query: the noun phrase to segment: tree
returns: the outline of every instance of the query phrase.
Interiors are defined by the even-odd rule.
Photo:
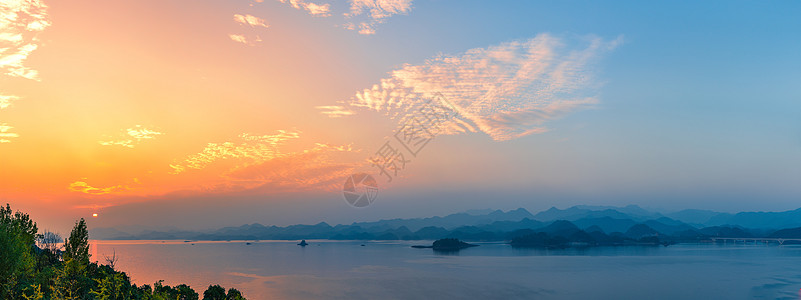
[[[6,224],[13,231],[20,235],[25,243],[29,245],[33,245],[38,230],[36,223],[31,220],[28,214],[18,211],[12,215],[12,211],[8,203],[5,207],[0,206],[0,224]]]
[[[18,289],[25,285],[25,281],[31,279],[35,269],[36,261],[32,250],[37,229],[36,225],[26,213],[17,212],[13,214],[9,204],[4,207],[0,207],[0,299],[11,299],[15,298],[15,294],[20,293]]]
[[[154,296],[159,296],[167,299],[186,300],[199,300],[199,295],[192,288],[185,284],[181,284],[173,288],[168,285],[163,285],[163,280],[159,280],[161,281],[155,283],[153,291]]]
[[[116,255],[116,251],[114,250],[113,254],[111,256],[105,255],[104,254],[104,259],[106,263],[106,265],[110,267],[111,269],[115,269],[116,263],[117,263],[119,259]]]
[[[88,236],[88,232],[85,220],[82,217],[76,224],[71,232],[69,237],[65,242],[64,261],[73,260],[82,264],[88,264],[90,256],[89,251]]]
[[[58,271],[55,281],[53,291],[56,298],[70,299],[79,298],[83,295],[88,295],[95,282],[89,275],[86,268],[90,267],[89,255],[88,232],[85,220],[82,217],[75,225],[71,232],[69,237],[65,242],[65,249],[63,255],[63,268]]]
[[[62,246],[60,245],[63,241],[63,238],[57,233],[52,232],[46,229],[42,234],[37,234],[36,240],[38,247],[42,249],[50,252],[54,254],[60,250]]]
[[[199,297],[198,293],[194,291],[191,287],[185,284],[181,284],[177,286],[176,285],[175,290],[177,290],[178,300],[197,300],[200,298]]]
[[[203,300],[226,300],[226,293],[224,288],[219,285],[210,285],[207,290],[203,293]]]
[[[90,260],[87,225],[84,219],[77,221],[65,243],[64,252],[59,251],[58,242],[60,238],[57,234],[47,231],[38,235],[36,225],[27,214],[19,212],[14,213],[8,204],[4,207],[0,205],[0,299],[54,299],[143,300],[198,300],[198,293],[187,285],[182,284],[172,287],[163,285],[161,281],[154,284],[154,289],[147,285],[138,288],[125,273],[114,269],[117,258],[115,254],[106,258],[106,266]],[[240,293],[234,289],[229,290],[227,298],[222,287],[216,285],[212,292],[213,299],[226,299],[243,300]]]
[[[227,295],[226,300],[246,300],[238,290],[234,288],[230,288],[228,291]]]
[[[58,234],[47,230],[40,234],[37,234],[36,239],[37,245],[41,250],[38,256],[38,267],[40,270],[53,265],[61,259],[61,253],[63,238]]]

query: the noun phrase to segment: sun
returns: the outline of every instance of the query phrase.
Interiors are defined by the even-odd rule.
[[[94,218],[98,217],[98,214],[97,213],[93,213],[92,216],[92,217],[96,217]]]

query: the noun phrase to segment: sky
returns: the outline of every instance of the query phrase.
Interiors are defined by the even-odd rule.
[[[430,216],[482,208],[537,210],[581,204],[639,206],[666,211],[693,208],[732,212],[789,210],[801,207],[801,17],[801,3],[790,1],[674,1],[670,2],[373,0],[93,1],[3,0],[0,4],[0,201],[29,213],[45,228],[68,228],[77,218],[88,218],[91,227],[150,226],[199,229],[246,224],[347,223],[385,218]],[[369,174],[378,185],[378,195],[368,207],[354,208],[343,198],[343,186],[351,174]],[[425,128],[425,137],[408,135],[410,128]]]

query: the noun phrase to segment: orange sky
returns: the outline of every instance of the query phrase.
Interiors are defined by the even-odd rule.
[[[734,76],[732,72],[700,77],[691,72],[670,70],[697,56],[677,56],[679,61],[663,64],[665,47],[676,28],[659,27],[663,35],[650,35],[651,20],[615,17],[614,13],[567,9],[552,3],[501,5],[468,3],[459,11],[449,2],[414,2],[407,0],[326,2],[276,0],[254,1],[87,1],[11,0],[0,6],[0,200],[45,216],[69,220],[138,203],[164,204],[175,199],[205,198],[236,207],[233,197],[263,197],[270,208],[277,196],[312,194],[347,208],[338,191],[345,177],[356,171],[377,172],[367,161],[425,101],[439,94],[458,111],[434,142],[393,182],[380,182],[383,194],[476,188],[557,190],[612,199],[630,190],[629,199],[651,194],[662,196],[667,186],[679,187],[684,194],[709,193],[722,203],[731,194],[761,197],[765,190],[775,191],[778,202],[792,198],[798,173],[783,167],[798,162],[783,142],[787,126],[773,113],[750,109],[748,99],[724,102],[733,109],[703,110],[721,104],[704,95],[736,91],[742,84],[720,88],[720,82],[738,82],[737,78],[705,84],[707,79]],[[703,71],[717,70],[702,64],[721,58],[720,66],[742,59],[727,58],[701,37],[692,43],[707,59],[692,63]],[[791,93],[771,80],[780,94],[769,108],[785,112],[797,109],[797,102],[782,101]],[[707,92],[690,97],[669,86],[683,79]],[[753,146],[772,161],[744,160]],[[674,124],[678,114],[701,129],[685,130]],[[741,118],[765,125],[738,130]],[[585,22],[584,15],[609,18],[603,23]],[[759,184],[748,185],[752,177],[770,178]],[[456,204],[459,199],[440,202],[440,207]],[[653,136],[666,137],[649,144]],[[750,94],[740,91],[731,98]],[[603,63],[611,55],[614,63]]]
[[[238,184],[224,174],[237,168],[269,161],[278,168],[295,168],[297,172],[307,172],[304,166],[281,166],[280,160],[297,155],[318,156],[313,160],[322,165],[330,163],[327,156],[350,151],[342,137],[326,139],[325,135],[310,133],[329,119],[314,109],[315,104],[324,105],[349,76],[328,76],[333,73],[341,74],[341,64],[331,51],[313,51],[317,43],[295,36],[295,32],[238,23],[235,12],[247,10],[248,6],[199,5],[190,8],[152,3],[76,1],[69,3],[34,3],[17,9],[19,23],[42,21],[51,24],[42,30],[19,30],[28,43],[39,46],[24,61],[24,66],[39,72],[35,79],[4,75],[2,92],[16,98],[2,113],[2,122],[13,127],[14,137],[2,145],[0,190],[5,198],[46,199],[64,208],[115,205],[119,196],[157,196],[176,191],[251,188],[256,182]],[[257,34],[288,46],[243,45],[229,40],[229,34]],[[39,15],[33,17],[25,13],[35,9]],[[171,165],[187,170],[178,173]]]
[[[381,92],[369,87],[378,81],[364,78],[375,70],[366,66],[363,53],[344,42],[330,43],[332,31],[349,39],[368,38],[333,26],[309,28],[307,16],[291,20],[287,15],[272,15],[272,22],[250,14],[255,6],[212,3],[190,6],[136,2],[109,2],[79,1],[67,3],[34,3],[18,9],[17,23],[45,22],[43,28],[22,28],[17,31],[38,48],[23,61],[26,67],[39,72],[34,78],[3,77],[4,92],[16,97],[11,106],[3,110],[3,122],[12,125],[17,136],[1,147],[9,155],[1,156],[0,189],[7,198],[48,199],[68,208],[97,208],[124,203],[124,199],[157,197],[176,192],[195,193],[239,192],[268,184],[279,190],[335,190],[343,177],[364,164],[369,153],[362,148],[379,146],[381,138],[391,133],[393,121],[382,118],[382,114],[351,116],[358,108],[385,110],[386,103],[408,104],[398,100],[379,99],[382,93],[412,95],[420,92],[415,77],[443,64],[458,73],[462,67],[437,57],[421,67],[407,66],[384,82],[380,90],[408,85],[412,89]],[[480,94],[460,95],[464,89],[441,86],[468,114],[458,131],[484,131],[493,136],[495,129],[482,114],[487,107],[473,108],[458,97],[479,98]],[[526,50],[527,44],[506,44],[460,57],[472,61],[487,56],[517,64],[513,51]],[[543,35],[535,46],[548,57],[557,40]],[[286,12],[303,14],[303,6],[297,9],[272,3]],[[370,24],[357,27],[362,35],[373,34]],[[484,76],[505,76],[494,69]],[[453,75],[445,71],[441,76],[444,80]],[[371,126],[357,126],[358,122],[370,122]],[[483,93],[482,88],[471,88],[474,93]],[[397,116],[397,112],[386,111],[386,116]],[[366,92],[353,92],[367,86]],[[554,79],[556,86],[564,79]]]

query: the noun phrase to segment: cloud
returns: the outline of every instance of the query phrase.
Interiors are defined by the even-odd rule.
[[[375,34],[375,29],[377,25],[383,23],[389,18],[395,15],[409,13],[412,8],[412,0],[349,0],[349,10],[341,14],[344,23],[343,27],[350,30],[358,31],[358,33],[366,35]],[[328,17],[332,16],[330,4],[321,4],[300,0],[278,0],[279,2],[288,4],[297,9],[304,10],[310,15],[317,17]]]
[[[10,138],[14,138],[19,137],[19,135],[9,131],[14,128],[10,126],[9,126],[5,123],[0,123],[0,143],[9,143],[12,141],[8,139]]]
[[[224,175],[231,182],[243,186],[268,188],[272,191],[279,190],[306,190],[318,188],[329,190],[341,188],[342,180],[354,172],[356,164],[335,162],[331,156],[337,153],[352,152],[351,145],[339,146],[324,144],[316,144],[313,148],[298,152],[278,156],[259,163],[233,169]]]
[[[0,95],[0,109],[4,109],[10,107],[12,104],[12,102],[19,99],[20,98],[16,96],[6,95]]]
[[[600,85],[594,78],[594,64],[602,54],[615,48],[622,40],[605,41],[596,37],[592,37],[569,41],[545,34],[527,40],[510,42],[486,48],[475,48],[459,55],[440,55],[419,65],[408,64],[390,73],[390,77],[383,79],[371,88],[360,91],[346,103],[350,107],[377,111],[402,121],[410,117],[415,110],[428,100],[439,94],[457,109],[458,115],[445,127],[444,134],[481,131],[499,141],[513,139],[528,135],[547,131],[544,123],[598,103],[597,89]]]
[[[265,20],[248,14],[244,15],[236,14],[234,16],[234,20],[239,23],[241,24],[248,25],[252,27],[260,27],[267,28],[270,26],[265,23]]]
[[[121,185],[112,186],[103,188],[92,187],[84,181],[75,181],[69,185],[69,190],[74,192],[78,192],[93,195],[101,195],[113,193],[118,193],[123,192],[129,190],[129,187]]]
[[[51,25],[47,12],[47,6],[41,0],[11,0],[0,2],[0,71],[9,76],[35,80],[39,80],[37,71],[26,66],[25,62],[30,54],[38,48],[39,40],[37,34]]]
[[[326,17],[330,16],[330,4],[319,4],[305,1],[301,0],[277,0],[282,3],[287,3],[296,9],[301,9],[306,10],[308,14],[318,17]]]
[[[106,146],[117,145],[129,148],[133,148],[142,141],[145,140],[155,139],[157,135],[162,135],[165,133],[160,132],[150,129],[144,127],[140,125],[135,125],[134,127],[126,129],[120,138],[114,140],[104,141],[99,141],[100,144]]]
[[[246,44],[248,44],[246,37],[243,35],[241,35],[229,34],[229,38],[234,41]]]
[[[178,174],[190,169],[202,169],[218,160],[235,159],[247,162],[259,163],[282,155],[278,150],[279,146],[284,144],[287,140],[299,138],[301,132],[296,130],[291,131],[279,130],[277,134],[257,136],[245,133],[239,136],[239,142],[208,143],[204,149],[199,153],[191,155],[179,162],[169,165],[173,170],[173,174]]]
[[[229,141],[213,143],[209,143],[199,152],[174,160],[171,164],[139,174],[129,174],[133,181],[110,177],[103,178],[116,183],[108,186],[91,186],[86,178],[74,181],[66,188],[71,191],[91,195],[115,196],[113,205],[149,198],[200,195],[262,195],[288,192],[333,191],[341,188],[342,180],[361,165],[352,163],[351,155],[355,152],[350,145],[334,145],[323,143],[314,143],[308,146],[293,145],[293,151],[287,150],[290,141],[300,141],[301,132],[297,130],[278,130],[274,134],[260,135],[244,133]]]
[[[353,20],[345,25],[345,29],[356,30],[361,34],[375,34],[375,25],[384,23],[386,19],[394,15],[401,14],[405,14],[411,11],[412,7],[412,0],[350,0],[350,12],[345,14],[345,18]]]
[[[243,15],[239,14],[235,14],[233,18],[235,22],[245,25],[249,26],[254,29],[258,27],[265,28],[269,28],[269,26],[265,20],[249,14]],[[244,34],[228,34],[229,38],[233,41],[247,45],[253,46],[257,43],[262,41],[259,35],[253,34],[249,34],[254,37],[249,37]]]
[[[234,41],[240,43],[251,46],[253,46],[257,43],[262,41],[262,39],[257,35],[253,38],[249,38],[244,35],[240,34],[229,34],[229,38]]]
[[[349,109],[343,106],[338,105],[334,106],[317,106],[314,108],[322,110],[321,113],[330,116],[328,117],[336,118],[355,114],[356,113]]]
[[[274,135],[261,135],[241,134],[235,142],[210,143],[199,153],[191,155],[170,165],[173,175],[192,177],[196,187],[206,193],[249,193],[266,194],[284,191],[334,190],[341,187],[342,179],[353,172],[357,164],[342,162],[349,160],[338,157],[354,152],[350,145],[334,145],[316,142],[312,147],[297,151],[284,151],[287,142],[301,139],[301,132],[297,130],[280,130]]]

